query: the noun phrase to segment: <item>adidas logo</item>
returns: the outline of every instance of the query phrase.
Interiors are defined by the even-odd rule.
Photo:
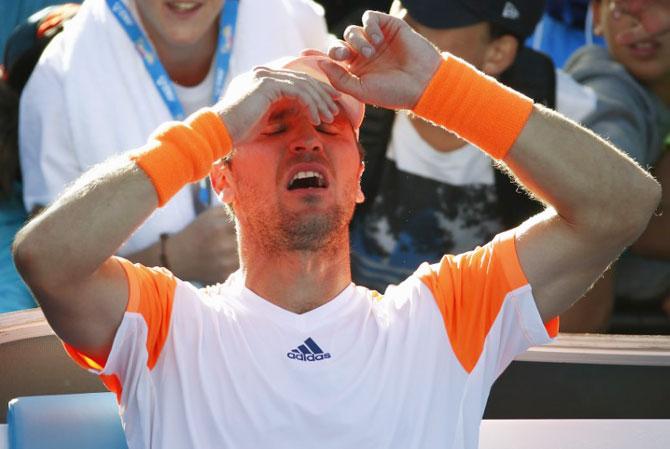
[[[311,337],[310,337],[295,349],[293,349],[287,353],[287,358],[296,360],[312,362],[315,361],[320,361],[326,359],[331,358],[331,354],[323,351]]]
[[[516,20],[520,18],[520,13],[516,6],[511,2],[510,3],[509,1],[505,3],[502,13],[502,17],[508,19],[512,20]]]

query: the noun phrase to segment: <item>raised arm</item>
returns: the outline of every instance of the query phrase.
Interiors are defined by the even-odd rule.
[[[540,315],[546,320],[563,312],[586,291],[605,269],[644,229],[660,198],[660,188],[655,181],[629,158],[589,131],[511,91],[451,55],[442,55],[403,21],[381,13],[367,12],[363,19],[364,26],[347,28],[344,42],[329,51],[331,58],[348,63],[349,72],[329,62],[323,66],[334,86],[367,102],[397,109],[408,109],[454,131],[503,162],[521,184],[551,207],[516,230],[517,252],[524,271],[532,287]]]
[[[212,109],[195,114],[184,123],[172,123],[160,129],[143,149],[120,156],[97,167],[84,175],[51,206],[24,227],[17,235],[13,249],[17,267],[36,297],[52,327],[63,340],[100,362],[106,359],[127,305],[128,287],[123,268],[112,256],[125,239],[159,206],[184,185],[206,176],[214,162],[231,150],[233,144],[240,144],[252,137],[272,104],[286,97],[297,99],[310,112],[313,123],[332,120],[332,114],[337,108],[333,100],[338,94],[331,87],[300,74],[277,70],[259,69],[248,75],[250,82],[239,84],[247,87],[227,96]],[[158,182],[161,177],[169,182]]]

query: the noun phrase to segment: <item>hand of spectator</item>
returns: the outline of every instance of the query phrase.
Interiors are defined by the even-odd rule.
[[[214,108],[226,125],[231,138],[235,145],[240,145],[254,138],[260,130],[263,120],[273,104],[285,99],[295,100],[307,110],[310,121],[315,125],[319,125],[322,121],[329,123],[333,121],[334,117],[339,111],[335,101],[341,94],[328,84],[317,80],[304,73],[282,69],[273,69],[265,67],[258,67],[251,71],[236,77],[231,83],[222,99]]]
[[[166,243],[166,255],[172,271],[179,277],[183,279],[194,280],[209,285],[224,281],[229,275],[239,267],[235,229],[234,224],[227,219],[226,210],[222,207],[212,207],[202,213],[188,226],[180,232],[171,236]]]
[[[363,26],[349,26],[344,32],[344,40],[329,49],[328,55],[334,60],[343,62],[348,70],[333,62],[323,61],[320,65],[335,88],[351,95],[364,102],[387,108],[398,109],[413,109],[441,62],[441,54],[432,44],[413,30],[405,21],[380,12],[366,11],[363,17]]]
[[[620,17],[622,13],[628,14],[633,16],[638,20],[638,24],[632,28],[627,29],[619,33],[615,38],[619,44],[628,45],[647,38],[650,35],[656,35],[670,32],[670,0],[618,0],[614,2],[614,9],[613,14],[614,18]]]

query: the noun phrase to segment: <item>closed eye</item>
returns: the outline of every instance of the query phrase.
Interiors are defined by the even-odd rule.
[[[287,126],[285,124],[279,123],[275,123],[277,124],[272,124],[265,127],[261,133],[262,135],[266,136],[270,136],[280,134],[285,131],[287,130]]]
[[[340,132],[340,128],[334,124],[322,123],[320,125],[316,127],[317,131],[329,135],[338,135]]]

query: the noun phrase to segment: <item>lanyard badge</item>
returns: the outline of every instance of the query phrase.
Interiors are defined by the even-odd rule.
[[[159,59],[150,41],[128,9],[122,0],[107,0],[108,6],[129,38],[134,44],[136,50],[142,59],[146,69],[163,101],[168,108],[174,120],[183,120],[185,116],[183,107],[177,96],[173,83]],[[227,76],[235,31],[239,0],[226,0],[219,17],[219,27],[217,47],[215,58],[215,70],[214,85],[212,95],[212,105],[218,101]]]

